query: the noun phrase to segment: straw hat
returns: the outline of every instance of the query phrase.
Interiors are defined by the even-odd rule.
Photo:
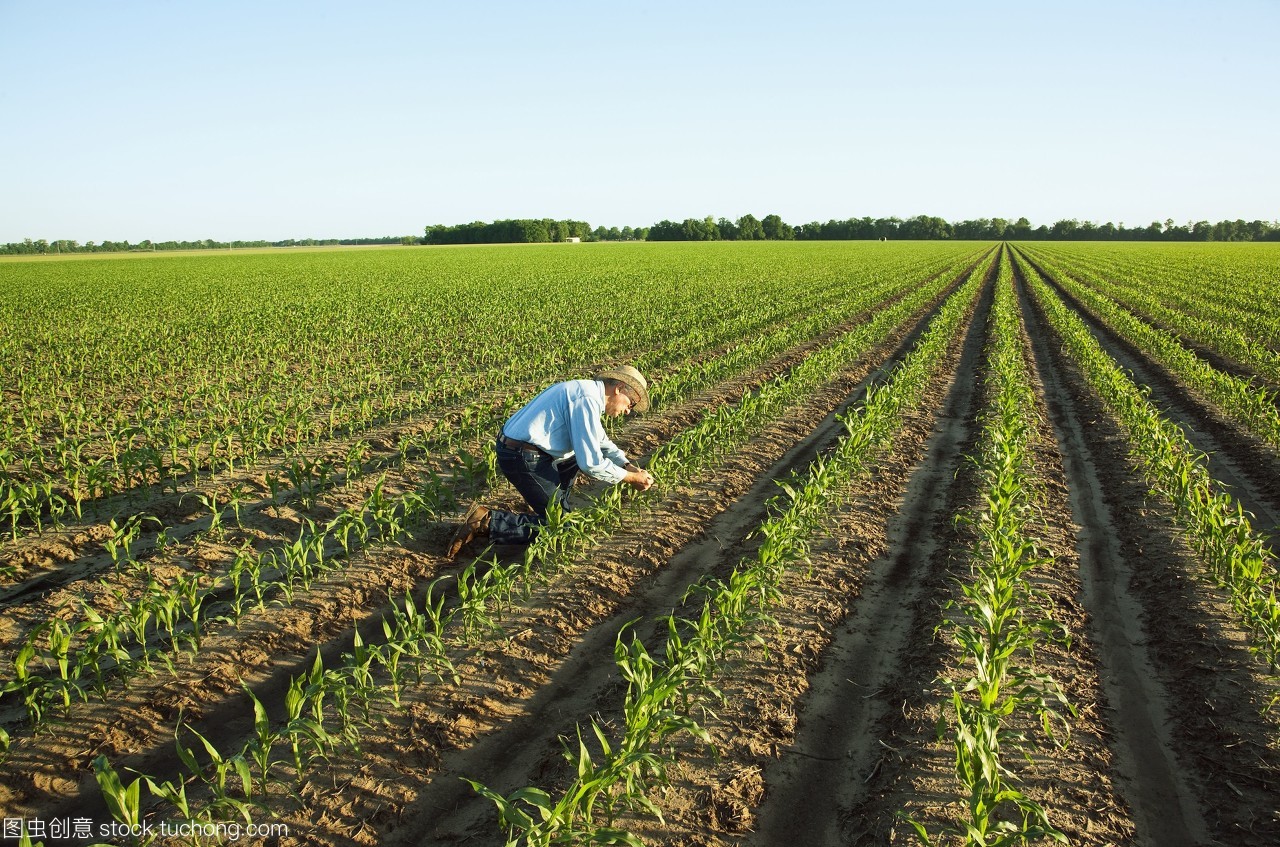
[[[597,373],[593,378],[597,380],[613,379],[622,382],[630,388],[636,397],[635,412],[640,413],[647,411],[651,405],[646,378],[637,369],[629,365],[622,365],[608,368]]]

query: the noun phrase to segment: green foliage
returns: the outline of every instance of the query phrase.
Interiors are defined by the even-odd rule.
[[[477,221],[469,224],[449,225],[438,224],[425,227],[424,244],[473,244],[563,242],[571,238],[589,239],[594,236],[589,224],[581,221],[542,219],[508,219],[486,223]]]
[[[1267,540],[1253,528],[1250,517],[1209,473],[1206,457],[1195,450],[1179,427],[1166,418],[1148,399],[1146,387],[1140,387],[1101,347],[1085,325],[1044,282],[1033,266],[1023,267],[1033,295],[1092,386],[1128,433],[1130,456],[1142,470],[1152,491],[1173,507],[1190,545],[1196,550],[1216,584],[1228,590],[1232,605],[1251,634],[1251,647],[1273,675],[1280,666],[1280,603],[1277,599],[1276,557]]]
[[[1060,719],[1057,708],[1071,709],[1053,679],[1029,671],[1031,654],[1040,638],[1055,636],[1061,631],[1049,618],[1034,619],[1035,599],[1026,579],[1028,573],[1048,562],[1035,539],[1034,496],[1030,480],[1030,444],[1037,416],[1029,371],[1023,355],[1019,319],[1013,295],[1011,266],[1002,249],[991,316],[987,358],[987,400],[975,462],[983,480],[981,506],[958,517],[976,530],[977,541],[972,552],[969,580],[960,582],[961,595],[939,629],[959,646],[967,669],[961,679],[941,681],[952,688],[950,720],[939,720],[939,738],[950,736],[955,752],[955,772],[967,798],[968,815],[941,833],[958,839],[969,847],[992,847],[1046,837],[1065,842],[1065,836],[1049,823],[1046,809],[1011,786],[1012,776],[1000,753],[1005,742],[1026,742],[1005,727],[1013,714],[1026,712],[1038,715],[1046,729]],[[934,843],[923,823],[903,815],[924,843]]]

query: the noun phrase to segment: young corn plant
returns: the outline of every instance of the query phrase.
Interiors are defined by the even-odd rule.
[[[448,657],[443,631],[452,619],[456,609],[444,614],[445,596],[434,597],[435,587],[445,578],[441,577],[429,584],[424,600],[424,608],[420,612],[409,591],[403,595],[403,606],[397,605],[391,596],[392,618],[382,621],[386,642],[384,650],[393,649],[411,659],[417,684],[422,684],[424,671],[440,681],[451,679],[456,686],[461,681],[453,664]],[[390,668],[384,658],[383,663],[392,677],[394,702],[399,705],[398,695],[399,675]]]
[[[257,766],[257,790],[265,795],[272,780],[271,771],[273,764],[273,749],[281,739],[280,733],[274,730],[266,708],[248,685],[241,683],[252,702],[254,714],[254,734],[243,750],[244,757]]]
[[[242,512],[244,504],[252,501],[253,496],[244,483],[237,482],[229,488],[226,498],[226,502],[232,510],[237,527],[243,528],[242,517]]]
[[[94,773],[109,812],[115,820],[129,827],[141,829],[142,819],[141,788],[147,777],[141,775],[126,787],[105,756],[100,755],[93,760]],[[154,840],[154,836],[140,843],[149,844]]]
[[[179,759],[191,777],[200,780],[213,798],[203,811],[217,820],[235,816],[240,817],[247,824],[252,823],[252,813],[256,807],[253,799],[253,783],[249,762],[241,752],[225,758],[208,739],[192,728],[186,726],[181,718],[175,728],[175,744]],[[182,744],[182,735],[184,728],[199,740],[209,760],[208,766],[201,765],[194,750]],[[238,784],[239,796],[232,794]]]
[[[117,570],[124,564],[133,565],[132,547],[142,533],[145,524],[150,523],[162,526],[162,522],[154,516],[138,514],[130,517],[118,524],[115,518],[109,519],[108,525],[112,534],[102,542]]]
[[[351,536],[353,532],[357,540],[361,545],[367,544],[369,537],[369,526],[366,520],[366,507],[362,505],[358,507],[350,507],[341,512],[325,526],[325,534],[336,539],[342,548],[344,555],[351,555]]]
[[[260,611],[265,608],[262,574],[262,558],[247,541],[237,551],[227,575],[227,584],[232,588],[229,602],[231,623],[238,623],[245,613],[251,597]]]
[[[366,645],[357,627],[353,634],[353,652],[343,656],[343,669],[354,693],[359,700],[361,707],[361,719],[366,722],[370,719],[369,707],[371,698],[379,688],[372,671],[372,665],[378,659],[376,650]]]
[[[643,842],[629,832],[595,824],[593,818],[595,804],[617,781],[616,772],[608,766],[596,766],[579,728],[577,750],[566,747],[565,753],[577,776],[558,800],[553,800],[547,792],[534,787],[523,788],[505,796],[473,780],[463,778],[480,795],[494,802],[498,809],[500,824],[507,832],[506,847],[542,847],[588,845],[624,845],[628,847],[643,847]],[[604,730],[593,722],[592,727],[606,759],[616,761]]]
[[[13,663],[14,671],[14,678],[6,683],[0,693],[17,693],[21,695],[23,705],[27,713],[28,721],[33,727],[38,727],[42,724],[46,708],[51,698],[47,678],[37,673],[33,673],[30,666],[37,652],[36,639],[40,636],[33,632],[18,650]]]
[[[1022,669],[1026,657],[1041,637],[1050,637],[1060,629],[1050,620],[1028,620],[1032,597],[1025,575],[1046,562],[1029,533],[1034,502],[1028,472],[1035,403],[1021,346],[1010,268],[1002,262],[991,315],[987,386],[990,394],[977,461],[983,482],[983,499],[978,512],[961,517],[978,531],[969,581],[960,583],[962,597],[939,627],[959,646],[969,672],[967,678],[942,681],[952,687],[950,723],[939,719],[939,738],[950,732],[955,752],[955,773],[965,792],[967,816],[938,834],[959,839],[968,847],[991,847],[1047,837],[1065,843],[1066,837],[1049,823],[1047,810],[1011,785],[1012,775],[1000,756],[1005,743],[1021,746],[1028,740],[1006,727],[1012,714],[1029,712],[1038,715],[1047,732],[1058,715],[1050,700],[1070,709],[1054,680]],[[924,823],[903,815],[925,845],[934,843]]]
[[[364,464],[367,459],[371,446],[366,440],[360,439],[349,446],[344,463],[344,475],[349,482],[359,480],[364,474]]]
[[[323,713],[325,696],[328,691],[327,679],[320,654],[318,650],[311,670],[291,679],[285,698],[286,721],[278,736],[288,742],[293,760],[297,784],[300,789],[306,773],[317,758],[325,758],[336,742],[323,726]]]
[[[208,510],[210,517],[210,523],[204,533],[214,538],[221,538],[223,534],[222,520],[223,510],[218,501],[218,492],[211,490],[208,494],[192,492],[184,496],[192,496]]]
[[[472,561],[456,578],[457,595],[459,600],[457,611],[462,627],[463,642],[469,645],[476,645],[489,634],[500,629],[489,608],[489,599],[497,593],[499,586],[487,578],[487,574],[492,572],[492,567],[482,575],[477,572],[477,561]]]

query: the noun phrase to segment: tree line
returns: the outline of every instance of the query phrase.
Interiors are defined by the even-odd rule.
[[[1253,241],[1280,241],[1280,222],[1225,220],[1214,223],[1202,221],[1178,225],[1171,219],[1134,227],[1109,222],[1101,224],[1073,219],[1060,220],[1051,225],[1032,226],[1025,216],[1013,221],[1002,218],[984,218],[950,223],[941,218],[922,215],[905,220],[895,218],[832,220],[824,224],[815,222],[796,227],[796,238],[809,240],[826,239],[855,240],[890,239],[935,240],[940,239],[973,240],[1124,241],[1204,242]]]
[[[776,214],[767,215],[761,220],[748,213],[734,221],[723,218],[716,220],[709,216],[703,219],[686,219],[679,224],[666,220],[657,223],[649,231],[648,240],[654,241],[703,240],[791,240],[797,237],[796,229],[788,225]]]
[[[152,251],[343,245],[525,243],[563,242],[572,238],[587,241],[839,240],[941,240],[1236,242],[1243,241],[1280,241],[1280,221],[1242,220],[1202,221],[1177,224],[1171,219],[1139,226],[1066,219],[1033,227],[1027,219],[982,218],[951,223],[940,217],[922,215],[906,219],[861,217],[791,226],[774,213],[759,219],[749,213],[732,221],[722,217],[687,218],[679,223],[665,219],[648,227],[592,227],[584,221],[544,219],[511,219],[454,225],[427,225],[422,236],[407,235],[371,238],[222,241],[207,239],[192,241],[111,241],[78,243],[72,240],[31,240],[0,244],[0,255]]]
[[[132,243],[127,240],[119,241],[86,242],[82,244],[73,240],[58,240],[54,241],[25,239],[21,242],[0,243],[0,255],[31,255],[72,253],[145,252],[168,251],[310,246],[409,244],[422,243],[420,236],[387,236],[372,238],[322,239],[287,239],[278,241],[256,240],[219,241],[214,239],[154,242],[150,240]]]
[[[984,218],[951,223],[940,217],[923,215],[907,219],[862,217],[789,226],[776,215],[768,215],[761,221],[748,214],[736,221],[688,218],[680,224],[664,220],[650,229],[648,240],[883,240],[1009,240],[1217,242],[1236,241],[1280,241],[1280,222],[1229,220],[1212,223],[1201,221],[1178,225],[1171,219],[1139,227],[1065,219],[1050,225],[1032,226],[1025,216],[1014,221],[1002,218]]]
[[[480,221],[452,226],[440,224],[426,227],[423,241],[427,244],[527,243],[563,242],[573,238],[584,240],[593,240],[593,232],[587,222],[568,220],[537,219],[506,219],[488,223]]]
[[[1280,241],[1280,222],[1229,220],[1212,223],[1201,221],[1178,225],[1171,219],[1139,227],[1066,219],[1033,227],[1028,219],[982,218],[951,223],[941,217],[922,215],[906,219],[862,217],[792,226],[773,213],[759,219],[748,213],[732,221],[723,217],[687,218],[679,222],[663,220],[648,227],[591,227],[586,222],[543,219],[518,219],[427,227],[423,243],[435,244],[562,242],[574,237],[586,241],[841,240],[1084,240],[1107,241]]]

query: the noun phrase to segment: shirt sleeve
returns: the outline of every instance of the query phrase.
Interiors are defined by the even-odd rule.
[[[603,427],[601,427],[602,432],[601,449],[604,456],[614,464],[621,467],[625,467],[629,460],[625,452],[623,451],[603,433]]]
[[[569,420],[573,449],[579,468],[589,476],[606,483],[615,484],[622,482],[627,473],[621,465],[626,464],[626,456],[605,434],[600,418],[600,412],[581,393],[574,393],[569,399]]]

